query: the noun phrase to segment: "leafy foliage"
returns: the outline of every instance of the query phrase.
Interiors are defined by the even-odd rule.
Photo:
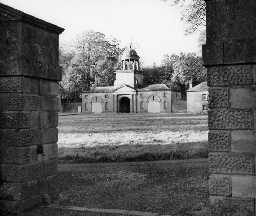
[[[183,11],[182,13],[181,20],[182,20],[187,24],[186,29],[186,33],[192,33],[198,30],[206,25],[206,5],[205,0],[161,0],[167,2],[167,1],[171,2],[172,5],[176,5],[182,7]]]
[[[149,68],[144,68],[144,84],[147,85],[157,83],[163,83],[175,90],[180,91],[184,100],[186,96],[186,91],[188,87],[188,83],[192,80],[195,85],[207,80],[206,79],[206,70],[203,64],[202,58],[193,53],[184,54],[186,53],[181,53],[178,55],[174,54],[170,55],[167,54],[163,56],[161,66],[157,67]]]
[[[60,60],[62,59],[64,62],[64,73],[63,80],[61,84],[64,93],[65,91],[64,97],[68,100],[79,100],[79,97],[82,91],[88,91],[92,85],[109,85],[113,84],[114,78],[114,74],[115,66],[118,60],[118,57],[122,51],[119,46],[118,41],[114,38],[107,38],[106,35],[100,32],[88,31],[79,36],[75,43],[75,48],[74,53],[71,58],[69,53],[60,52]]]
[[[206,70],[203,66],[202,58],[198,56],[197,57],[195,53],[190,53],[186,54],[182,52],[179,56],[175,56],[175,61],[173,64],[173,68],[174,72],[172,78],[174,82],[181,84],[186,84],[188,81],[193,80],[193,82],[198,83],[199,83],[206,80]]]

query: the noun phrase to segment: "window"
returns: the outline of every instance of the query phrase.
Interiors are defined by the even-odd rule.
[[[208,101],[208,95],[206,94],[202,94],[202,100],[204,101]]]

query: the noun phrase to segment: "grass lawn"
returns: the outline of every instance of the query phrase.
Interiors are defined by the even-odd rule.
[[[55,189],[59,194],[56,204],[68,206],[79,206],[89,208],[130,210],[156,213],[175,216],[183,216],[204,211],[208,205],[208,169],[207,160],[202,158],[207,156],[207,116],[203,115],[177,114],[109,114],[93,115],[79,114],[77,115],[60,115],[59,120],[59,160],[59,172],[57,177]],[[98,163],[101,162],[119,162],[123,163]],[[198,158],[191,160],[183,160],[181,159]],[[76,163],[78,162],[92,162],[90,163]]]
[[[78,115],[67,115],[59,117],[59,158],[64,159],[70,159],[77,162],[91,162],[134,161],[178,159],[195,158],[206,157],[207,153],[207,116],[203,115],[177,114],[109,114],[91,115],[82,114]]]
[[[56,180],[56,185],[55,189],[59,192],[59,199],[55,202],[61,205],[88,207],[88,208],[133,210],[147,212],[176,216],[194,215],[193,213],[204,210],[208,205],[208,187],[207,183],[208,175],[207,160],[203,159],[196,159],[198,160],[174,161],[134,162],[114,163],[71,164],[60,164],[58,176]]]

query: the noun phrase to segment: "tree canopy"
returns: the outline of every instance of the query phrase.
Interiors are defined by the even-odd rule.
[[[198,30],[202,31],[201,30],[201,27],[204,27],[206,24],[206,5],[205,0],[163,0],[161,1],[169,2],[173,5],[179,6],[181,7],[183,11],[181,15],[181,20],[182,20],[187,24],[186,29],[186,33],[192,33]]]
[[[186,95],[186,91],[188,87],[189,82],[192,81],[195,85],[207,80],[206,79],[206,70],[203,64],[202,58],[198,56],[194,53],[180,53],[179,55],[175,54],[168,55],[168,54],[164,55],[162,61],[161,65],[157,67],[147,68],[143,68],[144,76],[144,85],[148,85],[156,83],[163,83],[170,87],[171,89],[176,90],[181,92],[183,98],[185,99]]]
[[[104,34],[100,32],[91,31],[87,31],[79,36],[75,42],[74,46],[74,50],[72,53],[68,52],[64,53],[62,50],[60,53],[60,63],[62,60],[62,66],[64,71],[63,78],[62,82],[60,84],[63,90],[67,94],[63,94],[68,98],[72,98],[72,100],[77,100],[81,92],[89,90],[91,86],[96,85],[112,85],[114,80],[114,74],[115,66],[118,60],[118,57],[122,51],[116,38],[109,38]]]

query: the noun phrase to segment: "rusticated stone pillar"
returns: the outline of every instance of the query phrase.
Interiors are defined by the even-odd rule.
[[[256,180],[255,171],[256,139],[256,75],[256,0],[207,0],[207,38],[206,45],[203,46],[203,58],[208,71],[209,99],[209,164],[210,174],[209,183],[210,199],[213,204],[217,204],[218,208],[225,207],[226,211],[230,211],[232,215],[255,215]],[[214,210],[220,212],[220,209]],[[217,215],[216,211],[213,215]]]
[[[4,5],[0,3],[0,184],[0,215],[18,215],[24,210],[43,202],[49,202],[52,196],[50,183],[57,171],[57,147],[58,101],[57,97],[58,91],[57,81],[61,80],[61,74],[58,63],[58,38],[63,29]]]

